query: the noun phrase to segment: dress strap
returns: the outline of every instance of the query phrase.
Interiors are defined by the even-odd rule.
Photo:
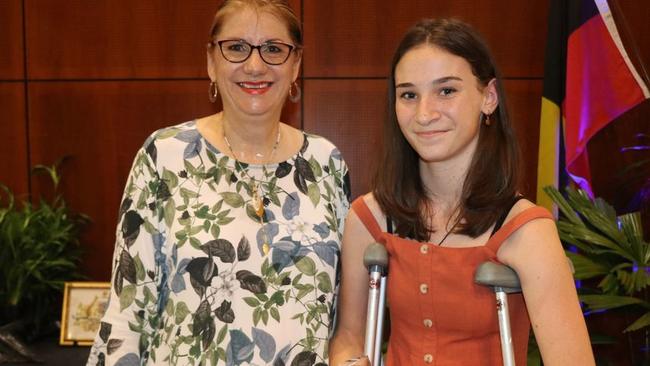
[[[362,196],[355,199],[351,206],[352,210],[354,211],[366,228],[370,233],[376,241],[380,241],[382,231],[374,216],[370,210]]]
[[[553,215],[546,209],[540,206],[534,206],[523,211],[518,214],[512,219],[504,224],[488,241],[485,246],[491,249],[496,253],[504,241],[513,233],[525,224],[535,219],[546,218],[554,220]]]

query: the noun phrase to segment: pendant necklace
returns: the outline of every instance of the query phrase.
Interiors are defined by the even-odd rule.
[[[453,225],[446,233],[443,237],[438,244],[438,246],[442,246],[443,243],[447,238],[453,231],[456,227],[459,222],[459,220],[456,220],[456,221]]]
[[[439,241],[438,246],[442,246],[443,243],[448,237],[455,229],[460,222],[461,220],[460,216],[459,218],[456,219],[451,227],[445,234],[441,240]],[[445,225],[445,230],[447,226],[448,225]]]
[[[249,175],[246,168],[242,167],[241,163],[239,162],[238,157],[228,139],[225,133],[225,128],[223,128],[223,139],[227,146],[231,154],[235,159],[235,166],[248,178],[251,191],[251,197],[253,209],[258,217],[263,229],[263,244],[262,248],[265,255],[270,251],[270,245],[268,235],[264,226],[264,196],[261,192],[261,180],[257,180]],[[275,142],[268,154],[268,158],[266,162],[262,161],[260,163],[262,164],[270,162],[275,154],[279,145],[281,135],[280,132],[280,127],[278,130]],[[261,159],[265,157],[265,155],[258,152],[254,154],[257,159]]]

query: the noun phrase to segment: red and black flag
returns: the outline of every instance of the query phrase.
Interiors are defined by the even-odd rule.
[[[568,182],[567,175],[582,188],[591,192],[590,182],[591,178],[586,147],[589,140],[600,130],[623,113],[650,97],[650,92],[631,62],[624,48],[606,0],[551,0],[545,60],[545,72],[540,125],[540,136],[538,166],[537,203],[552,208],[552,202],[541,189],[546,185],[565,186]]]

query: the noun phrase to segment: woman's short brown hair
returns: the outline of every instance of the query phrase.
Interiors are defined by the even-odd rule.
[[[303,45],[303,40],[301,24],[294,12],[286,0],[224,0],[218,9],[214,17],[210,32],[210,41],[213,41],[216,36],[220,31],[226,17],[233,11],[245,7],[249,7],[256,10],[266,11],[276,16],[285,23],[293,44],[297,49],[301,49]]]

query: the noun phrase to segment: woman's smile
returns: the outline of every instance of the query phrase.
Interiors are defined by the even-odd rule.
[[[252,95],[261,95],[269,91],[273,83],[265,81],[259,82],[240,82],[236,84],[245,92]]]

